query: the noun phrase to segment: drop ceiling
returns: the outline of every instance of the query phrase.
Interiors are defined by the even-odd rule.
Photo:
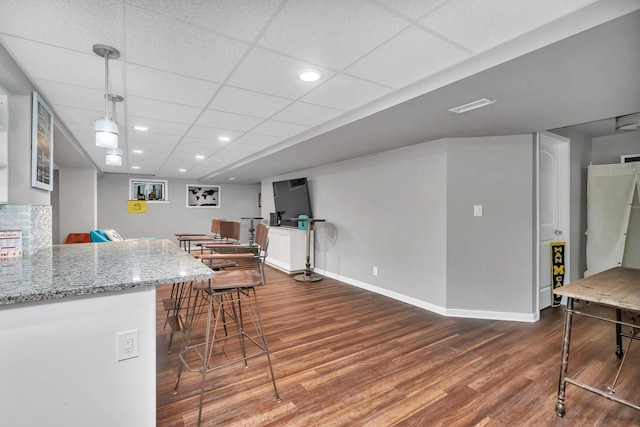
[[[54,110],[59,124],[55,138],[67,147],[56,153],[55,163],[64,167],[76,158],[104,173],[142,174],[168,178],[185,178],[207,182],[222,182],[232,177],[243,183],[259,182],[261,178],[440,138],[529,132],[556,128],[640,111],[638,12],[640,3],[633,0],[472,0],[289,0],[191,0],[52,0],[0,0],[0,42]],[[109,62],[110,92],[124,96],[124,102],[115,105],[121,130],[120,147],[124,149],[123,166],[106,166],[104,150],[94,146],[93,122],[104,115],[104,59],[93,53],[93,44],[111,45],[120,51],[120,58]],[[485,97],[499,101],[495,104],[460,116],[446,110]],[[298,80],[298,73],[309,68],[321,71],[321,79],[311,83]],[[150,128],[147,132],[133,130],[138,124]],[[620,55],[626,44],[633,51]]]

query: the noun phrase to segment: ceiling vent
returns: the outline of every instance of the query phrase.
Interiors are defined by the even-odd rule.
[[[616,117],[615,123],[615,127],[616,131],[633,131],[640,130],[640,113],[636,113],[627,115]]]

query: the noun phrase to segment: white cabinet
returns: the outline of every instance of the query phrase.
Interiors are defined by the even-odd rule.
[[[305,269],[307,244],[307,231],[288,227],[272,227],[269,228],[269,239],[268,256],[266,260],[267,264],[284,271],[290,273],[302,271]],[[311,266],[313,266],[313,247],[313,231],[311,237]]]
[[[8,181],[8,103],[8,96],[0,88],[0,204],[8,203],[8,190],[9,186]]]

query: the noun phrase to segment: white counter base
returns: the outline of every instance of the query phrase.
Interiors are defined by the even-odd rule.
[[[267,264],[276,268],[289,274],[304,271],[306,262],[307,232],[308,231],[290,227],[269,227],[269,239],[268,256],[266,260]],[[314,266],[314,241],[312,232],[311,239],[311,265]]]

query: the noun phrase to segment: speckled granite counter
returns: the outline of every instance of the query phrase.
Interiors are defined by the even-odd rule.
[[[28,258],[0,262],[0,305],[34,302],[82,295],[95,294],[187,281],[211,278],[215,275],[212,270],[166,239],[156,240],[130,240],[119,242],[56,245],[49,249],[41,250]]]

